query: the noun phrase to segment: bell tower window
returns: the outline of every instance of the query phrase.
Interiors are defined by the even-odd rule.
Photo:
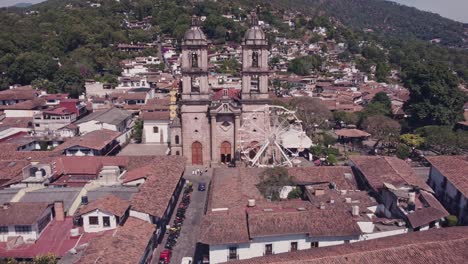
[[[198,54],[196,52],[192,52],[191,55],[191,60],[192,68],[198,68]]]
[[[199,78],[195,77],[191,77],[191,92],[194,93],[200,93],[200,82]]]
[[[252,76],[251,77],[251,90],[254,91],[259,91],[260,79],[258,75],[254,75]]]
[[[252,67],[254,68],[258,68],[259,66],[259,55],[257,51],[253,51],[252,56]]]

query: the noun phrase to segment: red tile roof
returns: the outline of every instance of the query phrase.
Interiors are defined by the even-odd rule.
[[[31,225],[35,223],[44,212],[50,205],[49,203],[40,203],[18,202],[13,203],[9,203],[9,205],[0,207],[0,226],[21,225]]]
[[[343,166],[321,166],[319,167],[300,167],[288,168],[289,175],[293,178],[294,182],[298,184],[325,183],[336,183],[337,189],[348,190],[356,190],[358,189],[356,181],[353,173],[351,167]]]
[[[132,210],[148,214],[154,216],[162,218],[172,197],[177,185],[181,178],[185,168],[185,159],[179,156],[153,156],[154,159],[145,164],[152,164],[148,169],[150,173],[145,182],[138,193],[133,196],[131,202]]]
[[[115,264],[140,263],[151,238],[155,230],[155,226],[147,222],[133,217],[129,217],[123,226],[119,226],[114,232],[106,234],[91,241],[84,251],[82,256],[77,263],[84,264]]]
[[[155,111],[151,112],[143,112],[142,115],[142,119],[146,121],[170,121],[170,112],[166,111]]]
[[[129,208],[130,206],[130,202],[122,199],[114,195],[108,194],[110,195],[105,196],[93,201],[81,208],[79,210],[75,215],[76,216],[82,215],[93,211],[98,210],[106,212],[114,215],[120,217],[122,217]]]
[[[370,137],[368,136],[372,135],[364,131],[356,129],[339,129],[341,130],[336,130],[334,131],[336,135],[344,137],[353,138]]]
[[[409,185],[416,186],[429,191],[433,191],[426,183],[424,180],[416,175],[407,162],[395,157],[373,156],[351,156],[350,160],[362,173],[375,192],[382,188],[384,183],[388,183],[398,187],[404,185]]]
[[[227,88],[227,97],[229,99],[239,99],[240,89],[229,88],[228,90]],[[214,93],[212,97],[212,100],[219,100],[223,99],[224,95],[224,90],[226,90],[226,89],[220,89],[220,90]]]
[[[453,227],[449,228],[434,229],[422,232],[415,232],[372,240],[329,247],[323,247],[287,253],[230,262],[238,264],[338,264],[346,263],[349,264],[360,264],[364,263],[373,264],[381,263],[404,264],[412,263],[417,264],[429,264],[452,263],[461,264],[465,263],[468,258],[468,252],[465,247],[468,243],[468,227]]]

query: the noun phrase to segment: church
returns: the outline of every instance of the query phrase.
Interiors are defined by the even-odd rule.
[[[198,19],[194,18],[190,29],[185,33],[182,45],[182,59],[181,66],[182,78],[179,102],[179,118],[171,125],[171,155],[182,155],[187,158],[187,164],[209,166],[215,166],[221,163],[229,163],[239,154],[239,130],[246,115],[255,111],[260,107],[270,104],[268,92],[268,77],[270,72],[268,62],[268,43],[265,34],[258,24],[256,13],[251,14],[251,26],[245,34],[242,44],[242,89],[225,89],[212,91],[208,83],[208,45],[206,37],[200,27]],[[259,120],[269,118],[266,116],[258,116]],[[269,122],[258,122],[260,126]],[[256,138],[252,138],[250,142],[256,142]]]

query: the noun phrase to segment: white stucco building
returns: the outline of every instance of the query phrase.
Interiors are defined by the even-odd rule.
[[[81,223],[85,232],[91,233],[104,231],[114,229],[119,225],[124,223],[129,214],[129,209],[130,205],[129,201],[123,200],[113,195],[109,195],[95,200],[87,204],[87,197],[82,199],[83,207],[82,206],[74,216],[81,219]]]
[[[170,123],[170,111],[155,111],[153,112],[143,112],[142,117],[144,123],[143,128],[143,142],[151,144],[169,144],[171,136],[169,127]]]

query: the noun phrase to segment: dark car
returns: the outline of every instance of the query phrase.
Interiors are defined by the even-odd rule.
[[[198,191],[205,191],[206,189],[206,184],[204,183],[199,183],[198,186]]]

